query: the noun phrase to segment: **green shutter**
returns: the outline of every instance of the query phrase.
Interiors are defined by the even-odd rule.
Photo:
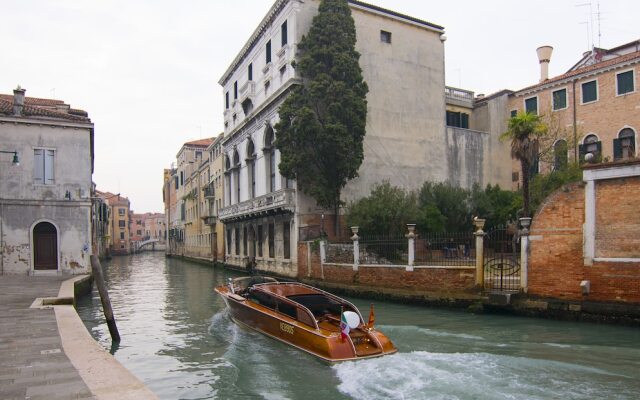
[[[461,116],[461,128],[469,129],[469,115],[465,113],[462,113]]]
[[[633,71],[626,71],[628,72],[621,73],[616,76],[617,80],[617,94],[620,95],[632,92],[634,91],[634,80]]]
[[[614,160],[617,160],[622,159],[622,147],[621,140],[619,139],[614,139],[613,142],[613,146]]]
[[[582,87],[582,103],[586,103],[591,102],[597,100],[597,82],[595,81],[590,81],[592,82],[583,83],[581,87]]]

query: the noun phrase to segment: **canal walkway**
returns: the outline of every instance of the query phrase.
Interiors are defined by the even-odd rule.
[[[0,280],[0,399],[157,399],[154,394],[92,339],[73,307],[74,295],[74,281],[80,278],[56,276],[17,276],[3,275]],[[49,298],[52,305],[42,304],[42,298]]]

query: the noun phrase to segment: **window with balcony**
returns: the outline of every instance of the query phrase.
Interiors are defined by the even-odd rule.
[[[582,104],[594,102],[598,100],[597,80],[592,81],[581,84],[582,98]]]
[[[287,45],[288,41],[288,36],[287,21],[283,21],[285,22],[281,25],[281,45],[283,46]]]
[[[271,63],[272,59],[271,42],[271,40],[269,40],[266,44],[265,49],[266,57],[265,61],[267,65],[268,64]]]
[[[39,184],[50,185],[55,183],[54,176],[54,170],[55,150],[39,149],[34,149],[34,183]]]
[[[552,92],[552,106],[554,111],[565,109],[567,108],[567,93],[566,89],[561,89]]]
[[[536,96],[525,99],[525,112],[534,114],[538,115],[538,100],[537,96]]]
[[[248,172],[248,192],[249,198],[254,198],[256,194],[256,183],[255,162],[256,156],[255,152],[255,148],[252,140],[249,140],[247,146],[247,158],[246,160]]]
[[[616,75],[616,85],[617,95],[621,95],[634,92],[635,91],[634,78],[634,70],[622,72]]]
[[[621,130],[618,136],[618,138],[613,140],[614,156],[614,160],[624,160],[629,159],[635,157],[635,133],[631,128],[626,128]]]

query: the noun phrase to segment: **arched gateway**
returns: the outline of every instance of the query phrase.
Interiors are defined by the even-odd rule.
[[[48,222],[39,222],[33,229],[33,248],[34,270],[58,270],[58,249],[57,230],[55,226]]]

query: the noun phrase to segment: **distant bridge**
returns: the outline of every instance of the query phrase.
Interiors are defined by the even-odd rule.
[[[136,251],[138,251],[142,250],[144,246],[146,246],[151,245],[152,249],[155,249],[155,244],[161,241],[158,239],[148,239],[148,240],[140,242],[137,243],[137,246]]]

